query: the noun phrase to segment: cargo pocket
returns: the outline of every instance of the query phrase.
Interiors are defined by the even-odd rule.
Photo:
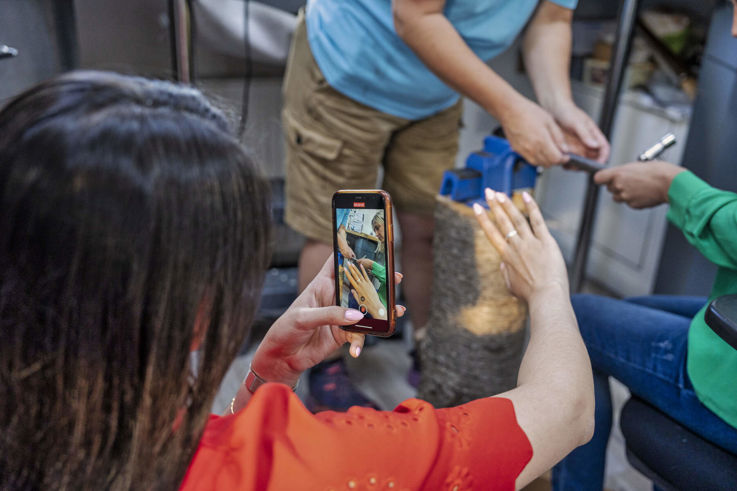
[[[286,135],[290,146],[299,151],[303,151],[315,157],[331,161],[337,158],[343,146],[343,142],[339,139],[324,135],[316,131],[308,129],[287,112],[283,112],[283,119],[286,129]]]

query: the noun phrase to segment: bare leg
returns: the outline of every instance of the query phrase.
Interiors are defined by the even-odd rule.
[[[434,220],[432,215],[423,215],[405,212],[398,214],[398,219],[401,229],[402,235],[401,256],[404,278],[402,285],[407,301],[408,312],[412,320],[412,324],[416,335],[424,328],[428,321],[433,277],[433,263],[432,242],[434,227]]]
[[[332,252],[332,246],[328,244],[311,239],[307,239],[300,255],[298,267],[298,284],[299,292],[302,292],[312,280],[319,272],[327,259]]]

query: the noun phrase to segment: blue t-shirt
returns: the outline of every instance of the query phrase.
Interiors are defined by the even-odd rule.
[[[333,88],[355,100],[383,112],[412,120],[425,118],[451,106],[458,100],[459,95],[433,74],[395,32],[391,8],[391,0],[309,0],[306,15],[308,41],[314,57],[327,81]],[[447,0],[444,9],[445,15],[476,55],[486,62],[510,46],[535,10],[539,0]],[[551,0],[564,7],[575,8],[578,0]]]

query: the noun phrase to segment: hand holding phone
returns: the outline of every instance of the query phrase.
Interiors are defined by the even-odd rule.
[[[359,309],[366,317],[354,325],[343,327],[348,330],[379,336],[389,336],[394,332],[396,321],[393,252],[393,237],[391,197],[383,190],[341,190],[333,195],[333,231],[336,303],[342,307]]]

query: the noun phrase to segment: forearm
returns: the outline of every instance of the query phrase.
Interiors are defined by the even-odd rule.
[[[518,375],[518,388],[533,396],[539,403],[527,409],[528,413],[520,418],[534,419],[536,425],[545,417],[547,428],[542,429],[560,445],[549,450],[553,452],[569,451],[588,440],[593,429],[594,392],[592,371],[587,351],[580,334],[567,287],[563,285],[554,285],[529,298],[530,338]]]
[[[580,336],[566,286],[556,286],[530,299],[530,339],[519,371],[517,388],[502,395],[513,401],[518,422],[525,432],[533,447],[533,458],[517,479],[517,489],[521,488],[555,464],[576,447],[587,442],[594,433],[594,393],[592,372],[587,352]]]
[[[397,1],[395,0],[395,26],[398,34],[431,71],[451,87],[476,102],[497,119],[501,121],[508,112],[524,97],[483,62],[468,46],[442,12],[398,15]]]
[[[734,246],[737,236],[737,193],[716,189],[689,172],[684,172],[672,178],[667,193],[670,208],[667,216],[673,224],[680,228],[689,242],[699,250],[708,260],[721,267],[737,269],[737,251]]]
[[[569,74],[572,38],[571,31],[572,11],[546,1],[541,4],[525,34],[523,42],[523,57],[528,75],[531,81],[539,102],[543,107],[553,113],[557,107],[563,104],[572,102]]]
[[[576,319],[570,301],[569,293],[563,285],[554,285],[531,297],[528,305],[530,318],[530,339],[519,370],[518,381],[519,386],[530,384],[542,386],[552,386],[563,385],[565,391],[570,391],[569,397],[593,394],[588,389],[592,387],[591,367],[586,348],[580,336]]]

